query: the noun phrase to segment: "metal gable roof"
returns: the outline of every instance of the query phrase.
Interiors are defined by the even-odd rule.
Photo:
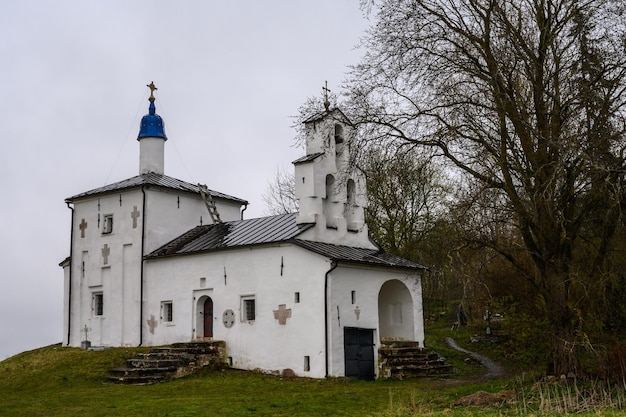
[[[296,224],[297,213],[286,214],[245,220],[232,221],[219,224],[198,226],[192,229],[149,254],[146,258],[154,258],[214,251],[246,246],[270,243],[287,242],[294,244],[302,248],[326,257],[334,261],[404,269],[426,269],[421,265],[378,249],[370,249],[344,246],[298,239],[297,236],[314,225],[312,224]]]
[[[129,189],[136,188],[146,185],[150,185],[169,189],[194,193],[199,193],[198,186],[166,175],[151,173],[140,175],[114,183],[69,197],[66,201],[72,201],[77,199]],[[247,205],[248,201],[212,190],[208,190],[213,198],[218,198],[232,201]]]
[[[297,213],[286,214],[245,220],[233,221],[210,225],[198,226],[151,253],[146,257],[153,258],[164,256],[178,255],[210,251],[253,245],[288,241],[314,225],[310,224],[296,224]]]
[[[326,243],[295,239],[291,242],[301,247],[329,258],[334,261],[343,262],[365,264],[387,267],[410,269],[426,269],[425,267],[406,259],[390,254],[379,249],[369,249],[337,245]]]
[[[335,113],[339,113],[339,116],[332,115],[337,119],[343,118],[345,123],[351,124],[350,119],[338,108],[336,107],[327,111],[322,111],[316,112],[312,114],[302,122],[306,124],[306,123],[315,122]]]
[[[298,164],[311,161],[325,154],[323,153],[325,152],[318,152],[312,154],[301,157],[292,162],[292,164]]]

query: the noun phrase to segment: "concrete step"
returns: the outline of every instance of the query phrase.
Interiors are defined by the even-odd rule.
[[[110,375],[117,376],[138,376],[160,374],[176,372],[177,368],[176,366],[169,366],[171,367],[151,368],[131,368],[123,367],[115,368],[110,371]]]
[[[419,342],[409,341],[394,341],[382,341],[379,350],[379,359],[380,375],[393,379],[403,379],[413,377],[419,377],[437,375],[444,375],[453,373],[454,369],[451,365],[447,365],[443,359],[437,353],[419,346]]]
[[[439,366],[429,367],[412,366],[394,367],[390,368],[390,372],[388,374],[388,379],[403,379],[415,377],[437,376],[448,375],[452,374],[454,372],[454,368],[450,365],[443,365]]]
[[[182,366],[186,365],[190,360],[183,360],[180,358],[144,358],[139,358],[127,359],[126,364],[127,368],[141,368],[139,369],[152,368],[157,369],[168,368]]]
[[[380,348],[378,353],[382,356],[407,356],[419,358],[427,359],[433,356],[438,357],[437,353],[421,348],[417,349],[409,348]]]
[[[415,341],[397,340],[385,340],[381,341],[381,346],[403,347],[419,347],[419,342]]]
[[[118,376],[110,375],[106,378],[109,382],[114,383],[132,385],[147,385],[156,383],[164,381],[166,378],[166,376],[162,374],[154,374],[156,375],[128,376]]]
[[[141,353],[134,358],[126,360],[126,366],[112,369],[108,377],[109,382],[128,384],[150,384],[187,375],[207,366],[218,368],[225,367],[224,357],[225,343],[220,341],[206,342],[178,343],[172,346],[158,347],[152,349],[147,353]]]

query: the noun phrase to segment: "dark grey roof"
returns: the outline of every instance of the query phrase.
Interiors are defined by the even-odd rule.
[[[390,254],[379,249],[368,249],[337,245],[326,243],[295,239],[291,242],[301,247],[329,258],[334,261],[364,264],[388,267],[412,269],[426,269],[425,267],[406,259]]]
[[[280,242],[289,242],[326,257],[334,261],[407,269],[425,269],[424,267],[411,261],[385,252],[379,249],[367,249],[296,239],[299,234],[313,226],[313,224],[296,224],[297,213],[286,214],[246,220],[232,221],[219,224],[198,226],[192,229],[149,254],[146,258],[154,258],[214,251],[238,247]]]
[[[322,111],[316,112],[311,115],[301,123],[308,123],[317,121],[322,119],[334,113],[339,113],[340,116],[332,116],[336,118],[336,119],[343,118],[346,123],[351,123],[348,117],[338,108],[335,108],[328,111]]]
[[[311,161],[322,155],[324,155],[324,152],[319,152],[301,157],[292,162],[293,164],[297,164],[305,162]]]
[[[151,173],[137,176],[98,188],[67,198],[66,201],[71,201],[85,197],[115,192],[128,189],[137,188],[146,185],[150,185],[164,188],[193,193],[199,193],[198,186],[166,175]],[[247,201],[239,198],[211,190],[209,190],[212,197],[233,201],[242,204],[247,204]]]
[[[296,224],[296,213],[227,222],[219,224],[198,226],[175,239],[148,255],[149,258],[162,256],[186,254],[268,243],[287,241],[293,238],[312,226],[312,224]]]

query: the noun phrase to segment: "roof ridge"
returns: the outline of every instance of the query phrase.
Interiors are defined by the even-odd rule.
[[[156,258],[163,256],[179,255],[263,244],[289,241],[311,227],[313,224],[298,224],[296,220],[297,212],[242,220],[235,220],[213,225],[197,226],[156,249],[145,257],[150,258]]]
[[[111,193],[129,189],[138,188],[147,185],[188,192],[195,194],[199,194],[199,190],[197,185],[165,174],[159,174],[151,172],[138,175],[96,188],[73,196],[64,200],[70,202],[75,199],[87,197],[95,195]],[[208,189],[213,198],[229,200],[238,202],[242,204],[249,204],[246,200],[210,189]]]

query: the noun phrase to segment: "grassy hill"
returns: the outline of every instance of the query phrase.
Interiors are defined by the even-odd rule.
[[[476,390],[477,386],[440,391],[446,380],[419,380],[407,382],[391,381],[368,382],[337,379],[320,380],[304,379],[283,379],[262,374],[230,370],[205,372],[170,382],[146,386],[124,386],[108,384],[104,381],[108,370],[123,363],[142,349],[112,349],[100,352],[81,350],[54,345],[16,355],[0,363],[0,416],[249,416],[349,416],[388,415],[390,409],[398,411],[409,406],[411,402],[425,402],[426,407],[435,411],[446,409],[460,393]],[[494,389],[493,383],[481,384],[480,389]]]
[[[256,373],[231,370],[203,372],[166,383],[144,386],[123,386],[105,383],[107,372],[145,349],[137,348],[131,349],[119,348],[98,352],[53,345],[20,354],[0,362],[0,416],[108,416],[353,416],[394,417],[420,415],[439,416],[465,416],[542,415],[537,409],[538,401],[519,393],[531,389],[516,377],[498,381],[482,381],[479,375],[483,370],[476,364],[467,360],[467,355],[447,349],[443,344],[436,349],[462,371],[451,378],[424,379],[407,381],[377,381],[369,382],[338,379],[316,380],[299,378],[285,379]],[[460,399],[477,391],[508,392],[509,402],[500,401],[489,407],[458,406],[454,406]],[[617,410],[593,409],[588,415],[620,415]]]

